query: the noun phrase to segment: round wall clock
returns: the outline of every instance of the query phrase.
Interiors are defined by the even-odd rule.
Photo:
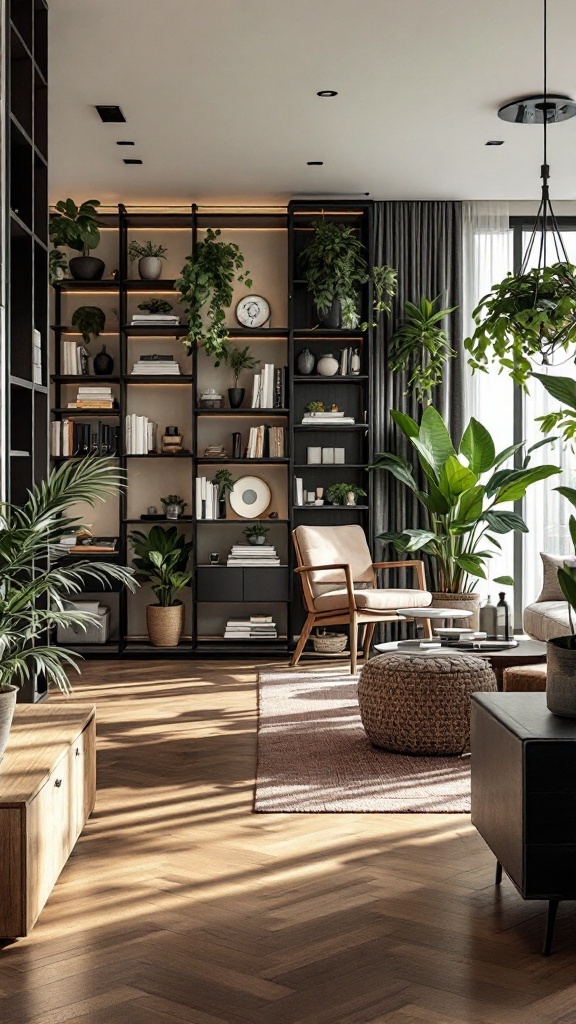
[[[258,477],[246,476],[235,481],[233,488],[229,496],[231,508],[239,515],[245,518],[258,518],[268,507],[271,500],[271,491],[267,483]]]
[[[238,321],[243,327],[256,328],[262,327],[269,320],[271,313],[270,306],[267,300],[261,296],[255,295],[249,295],[242,298],[237,304],[235,313]]]

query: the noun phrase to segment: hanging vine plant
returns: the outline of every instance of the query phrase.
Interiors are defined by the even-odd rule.
[[[568,262],[558,262],[552,265],[536,268],[517,275],[509,274],[484,297],[473,312],[476,328],[471,337],[464,340],[464,347],[469,353],[469,364],[473,370],[487,371],[494,357],[513,380],[525,390],[535,364],[548,365],[556,351],[568,352],[576,343],[576,267]]]
[[[249,271],[243,271],[244,257],[237,244],[219,241],[221,230],[208,228],[204,241],[199,243],[192,255],[187,257],[180,277],[175,282],[174,287],[178,291],[188,319],[188,335],[184,341],[188,354],[197,348],[204,347],[207,354],[217,358],[216,366],[224,355],[229,332],[225,324],[226,312],[230,307],[233,299],[233,285],[236,280],[245,284],[248,289],[253,286]]]

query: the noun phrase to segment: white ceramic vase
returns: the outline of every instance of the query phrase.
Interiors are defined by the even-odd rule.
[[[319,360],[317,366],[317,371],[320,376],[333,376],[338,372],[339,366],[339,361],[331,354],[324,354]]]
[[[142,280],[155,280],[160,279],[162,267],[162,260],[157,257],[144,257],[139,260],[138,267],[139,275]]]

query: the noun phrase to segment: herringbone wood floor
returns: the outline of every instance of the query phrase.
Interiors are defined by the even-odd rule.
[[[99,795],[95,811],[31,936],[0,951],[0,1019],[3,1024],[233,1024],[377,1024],[539,1024],[576,1022],[576,933],[572,904],[560,908],[555,953],[548,961],[539,955],[543,917],[542,905],[524,903],[506,881],[498,894],[493,887],[494,861],[464,815],[253,815],[251,808],[256,746],[255,673],[253,667],[219,663],[150,662],[88,663],[71,699],[98,703]]]

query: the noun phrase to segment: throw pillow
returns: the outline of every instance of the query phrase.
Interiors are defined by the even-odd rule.
[[[565,598],[558,581],[557,574],[558,568],[562,567],[569,558],[569,556],[554,556],[541,552],[540,555],[543,565],[543,575],[542,590],[536,602],[555,601],[563,601]]]

